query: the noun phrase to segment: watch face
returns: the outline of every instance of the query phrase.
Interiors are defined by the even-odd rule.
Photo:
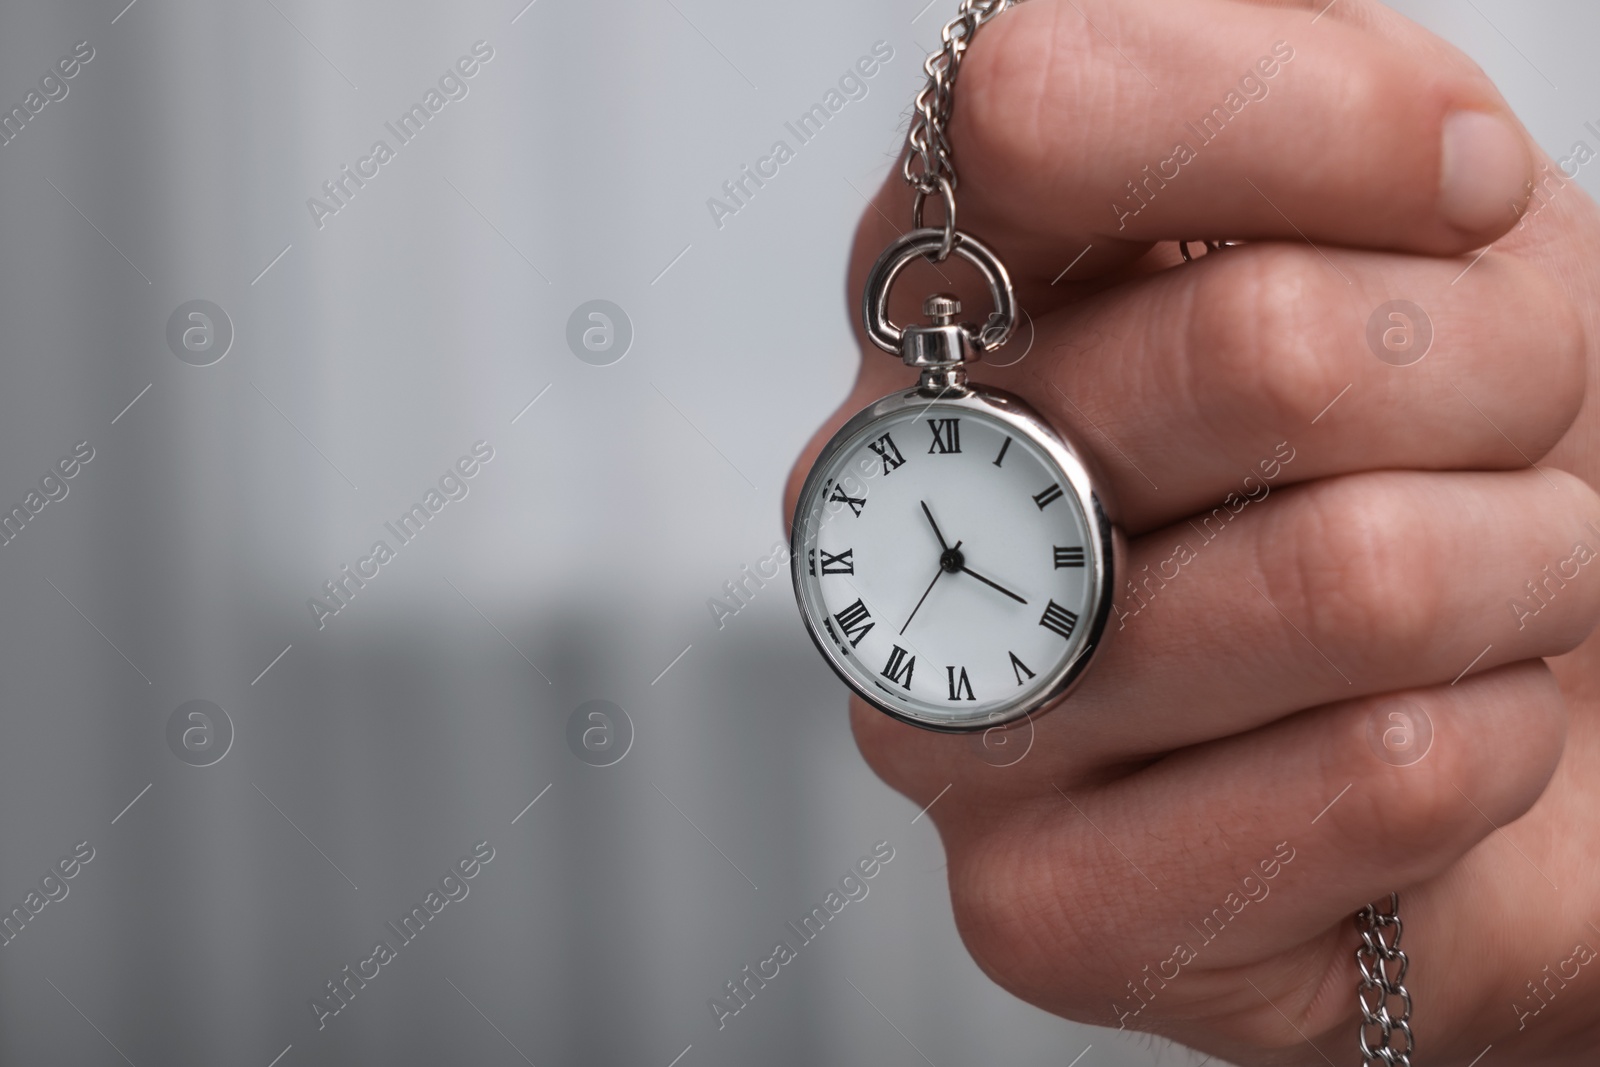
[[[1023,717],[1067,690],[1101,636],[1109,607],[1111,534],[1081,463],[1069,447],[1014,398],[990,392],[937,401],[911,393],[885,399],[852,420],[826,448],[808,479],[797,508],[792,564],[801,610],[820,649],[851,687],[889,714],[934,729],[978,730]]]

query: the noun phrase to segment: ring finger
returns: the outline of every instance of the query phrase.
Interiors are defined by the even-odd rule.
[[[1581,481],[1560,471],[1497,473],[1374,472],[1298,488],[1205,529],[1182,525],[1142,538],[1130,548],[1129,589],[1119,599],[1106,648],[1066,705],[1034,722],[1030,756],[993,782],[999,801],[1035,790],[1040,776],[1071,779],[1260,726],[1302,708],[1410,687],[1449,683],[1460,674],[1568,651],[1587,635],[1600,604],[1600,576],[1584,572],[1600,559],[1600,498]],[[951,780],[979,769],[971,740],[929,734],[857,709],[854,725],[861,748],[882,776],[924,802]]]

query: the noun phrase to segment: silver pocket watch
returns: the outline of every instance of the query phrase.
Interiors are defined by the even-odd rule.
[[[791,568],[802,617],[819,650],[850,688],[886,715],[941,732],[986,730],[1033,716],[1071,691],[1105,640],[1123,542],[1082,451],[1018,397],[968,382],[965,365],[1006,342],[1018,319],[1013,288],[1003,265],[983,243],[950,227],[913,230],[886,249],[869,274],[864,301],[866,331],[876,344],[922,372],[917,387],[885,397],[856,414],[824,447],[803,485],[792,525]],[[888,294],[897,275],[916,258],[935,255],[947,242],[951,251],[976,267],[988,284],[996,309],[984,328],[953,321],[961,306],[951,298],[934,294],[923,304],[928,324],[899,328],[887,316]]]

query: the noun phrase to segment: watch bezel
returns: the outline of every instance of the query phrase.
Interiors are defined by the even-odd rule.
[[[1092,459],[1067,436],[1044,420],[1026,401],[1002,390],[973,385],[958,394],[934,397],[916,388],[886,396],[859,411],[833,435],[817,456],[803,484],[790,525],[791,577],[800,613],[808,634],[831,668],[852,691],[876,709],[900,721],[935,732],[969,734],[1017,723],[1050,711],[1076,688],[1106,642],[1117,576],[1122,573],[1126,542],[1114,520],[1111,503],[1098,491]],[[889,703],[847,669],[843,655],[817,621],[817,611],[812,610],[806,570],[809,504],[841,450],[871,424],[917,409],[969,411],[994,420],[1026,439],[1060,469],[1084,516],[1094,561],[1089,600],[1081,620],[1083,640],[1076,655],[1056,666],[1043,682],[1013,706],[974,713],[970,722],[947,716],[933,718]]]

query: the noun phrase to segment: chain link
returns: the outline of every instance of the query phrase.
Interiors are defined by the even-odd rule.
[[[954,234],[954,192],[959,186],[947,130],[954,103],[954,92],[961,62],[978,28],[994,17],[1021,0],[962,0],[959,12],[942,30],[942,47],[928,56],[923,66],[929,80],[914,100],[915,112],[908,133],[908,148],[903,161],[902,172],[905,179],[917,192],[917,214],[920,219],[922,201],[929,196],[941,195],[946,207],[945,231]],[[949,256],[951,240],[947,239],[937,258],[941,260]]]
[[[1376,904],[1369,904],[1356,914],[1356,921],[1363,942],[1354,952],[1361,976],[1357,989],[1362,1021],[1358,1039],[1364,1067],[1380,1064],[1390,1067],[1411,1067],[1414,1046],[1410,1022],[1412,1007],[1411,997],[1404,983],[1409,964],[1408,956],[1400,947],[1404,924],[1399,916],[1399,898],[1397,893],[1390,893],[1388,912],[1380,912]]]

